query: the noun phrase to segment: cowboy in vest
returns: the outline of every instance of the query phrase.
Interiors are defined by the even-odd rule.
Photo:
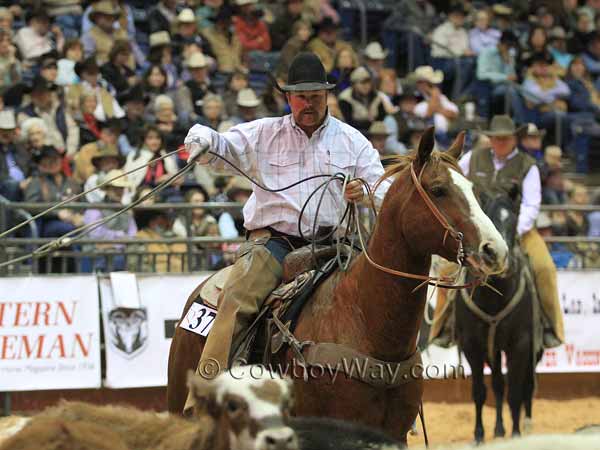
[[[316,218],[316,203],[310,202],[300,225],[304,234],[309,237],[313,231],[313,221],[325,230],[337,225],[340,208],[344,208],[344,202],[358,202],[366,200],[361,184],[353,177],[360,177],[372,186],[384,173],[378,153],[360,132],[330,115],[327,108],[328,91],[336,86],[327,82],[325,70],[317,55],[310,53],[299,53],[290,66],[287,85],[282,88],[290,105],[292,113],[283,117],[261,119],[235,126],[225,133],[219,133],[205,126],[197,125],[191,128],[185,141],[192,159],[200,151],[197,145],[217,153],[235,164],[264,186],[275,189],[290,185],[309,176],[342,172],[348,174],[351,180],[343,193],[341,183],[332,183],[324,195],[321,210]],[[291,251],[308,243],[299,236],[298,227],[301,207],[323,180],[317,179],[304,182],[287,190],[275,193],[253,186],[253,192],[244,207],[244,226],[248,232],[248,239],[238,252],[238,258],[224,287],[219,310],[199,363],[199,374],[205,364],[217,361],[221,370],[227,369],[244,332],[251,323],[269,294],[281,282],[283,259]],[[207,154],[198,159],[199,164],[209,164],[213,169],[224,170],[229,167],[220,159]],[[382,200],[388,185],[384,184],[377,192],[377,204]],[[193,405],[193,400],[189,397],[185,410]]]
[[[485,134],[490,137],[491,148],[478,148],[464,155],[458,163],[466,176],[474,183],[476,188],[482,191],[511,192],[516,186],[519,190],[515,204],[519,209],[517,232],[520,237],[522,247],[529,257],[539,297],[546,321],[545,326],[543,343],[546,348],[555,347],[564,342],[564,333],[562,313],[558,297],[556,268],[545,243],[535,227],[535,223],[538,216],[541,202],[541,187],[540,174],[534,159],[525,153],[518,150],[516,136],[518,132],[510,116],[494,116],[489,130]],[[430,338],[436,343],[444,343],[445,336],[440,336],[444,321],[443,317],[432,327]],[[436,316],[450,309],[445,307],[445,295],[440,295],[436,307]]]
[[[128,40],[127,31],[120,28],[115,30],[114,25],[120,15],[121,11],[111,0],[102,0],[93,4],[90,15],[90,19],[94,24],[88,32],[82,36],[81,40],[83,44],[86,57],[94,55],[98,64],[101,65],[109,61],[109,55],[114,44],[117,39],[124,40]]]

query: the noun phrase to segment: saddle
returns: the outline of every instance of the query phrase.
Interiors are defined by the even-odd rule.
[[[248,363],[258,363],[269,364],[272,356],[280,352],[290,340],[301,312],[313,292],[337,267],[337,250],[335,246],[316,246],[314,253],[311,245],[290,252],[284,260],[282,282],[267,298],[254,321],[243,336],[233,346],[230,361],[244,361]],[[229,266],[212,275],[203,286],[195,302],[217,310],[219,307],[218,300],[233,267]],[[349,254],[350,249],[348,246],[342,254]],[[357,249],[353,249],[352,256],[356,254]]]

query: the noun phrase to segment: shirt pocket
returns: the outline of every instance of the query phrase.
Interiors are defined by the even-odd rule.
[[[355,164],[351,159],[349,155],[338,153],[340,152],[328,152],[323,158],[319,158],[319,166],[322,172],[323,173],[332,175],[338,173],[342,173],[345,175],[354,175]]]
[[[276,180],[282,177],[282,181],[290,183],[297,180],[301,173],[300,166],[300,153],[277,153],[275,154],[270,154],[267,159],[267,165],[265,174],[267,178]]]

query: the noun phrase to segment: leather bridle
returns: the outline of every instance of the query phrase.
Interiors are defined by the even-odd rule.
[[[416,189],[425,204],[438,222],[444,229],[443,246],[449,236],[458,242],[458,247],[456,261],[460,267],[454,277],[432,277],[427,275],[415,274],[397,270],[383,266],[374,261],[369,254],[362,235],[357,206],[355,211],[356,225],[360,241],[363,248],[363,252],[369,264],[381,271],[395,276],[424,281],[420,285],[415,288],[415,291],[425,285],[429,285],[449,289],[463,289],[477,286],[483,283],[483,279],[476,279],[470,283],[462,285],[456,285],[456,279],[462,268],[465,257],[463,242],[464,236],[462,232],[456,230],[448,221],[431,199],[423,187],[421,181],[426,165],[426,163],[421,167],[418,177],[414,168],[414,162],[411,162],[410,167],[411,178]],[[373,202],[373,195],[367,187],[372,204]],[[473,261],[469,258],[465,258],[470,262]],[[364,180],[360,180],[365,184]]]

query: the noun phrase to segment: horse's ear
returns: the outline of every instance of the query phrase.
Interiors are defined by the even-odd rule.
[[[429,159],[434,147],[435,142],[434,135],[435,131],[434,127],[429,127],[423,134],[420,140],[417,153],[417,163],[419,167],[422,167]]]
[[[463,149],[465,138],[465,131],[461,131],[457,136],[452,144],[446,152],[456,160],[458,160],[461,155]]]

